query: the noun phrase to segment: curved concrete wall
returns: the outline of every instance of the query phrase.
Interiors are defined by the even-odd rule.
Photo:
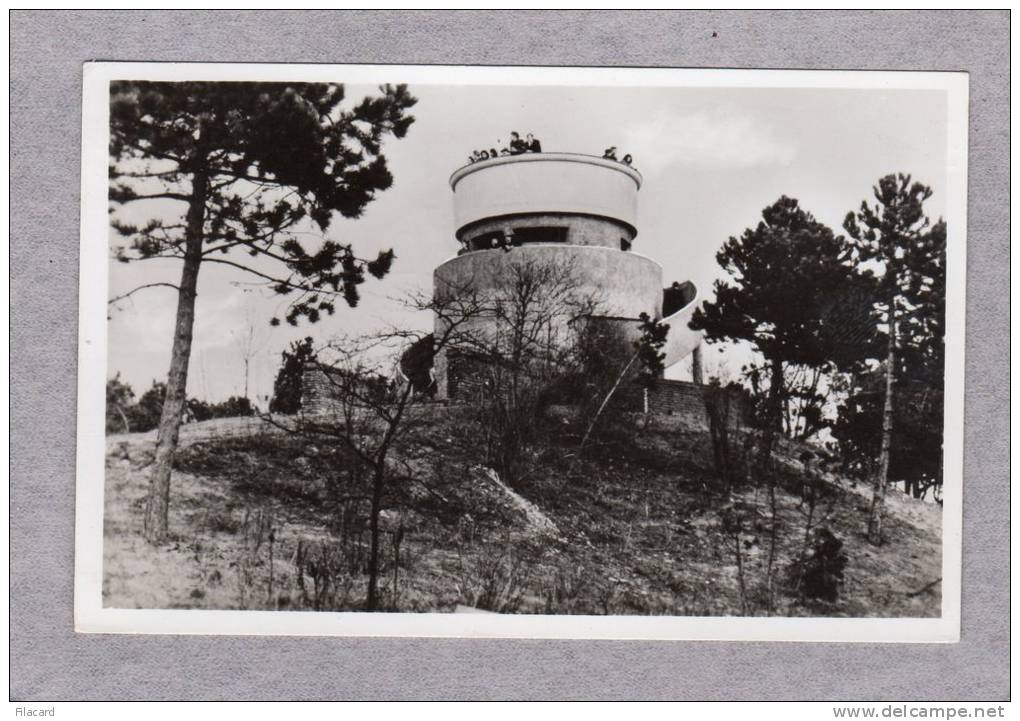
[[[521,228],[546,227],[568,227],[567,245],[594,245],[617,249],[621,249],[621,240],[632,241],[635,235],[633,228],[613,219],[563,213],[535,213],[533,214],[522,214],[482,220],[462,229],[457,238],[470,249],[475,238],[497,232],[505,233]]]
[[[626,318],[637,318],[642,311],[659,318],[662,305],[662,269],[657,263],[643,256],[604,247],[535,243],[515,248],[508,252],[501,250],[480,250],[458,256],[437,267],[434,274],[435,292],[441,298],[444,289],[470,287],[483,291],[497,287],[506,276],[508,265],[520,259],[529,258],[544,264],[567,263],[580,286],[598,297],[604,315]]]
[[[641,176],[637,171],[619,162],[584,155],[561,153],[538,153],[502,157],[472,164],[459,169],[451,176],[450,183],[454,191],[454,212],[458,236],[464,227],[480,220],[522,213],[572,213],[612,218],[636,231],[637,211],[637,193],[641,183]]]

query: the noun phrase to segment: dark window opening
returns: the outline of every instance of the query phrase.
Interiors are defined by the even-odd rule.
[[[683,283],[675,282],[668,288],[665,288],[663,292],[663,317],[671,315],[687,305],[696,297],[696,288],[689,280]]]
[[[624,237],[620,237],[620,249],[623,251],[630,251],[632,244],[630,240]]]
[[[483,250],[492,249],[498,247],[503,244],[504,235],[501,230],[482,234],[469,241],[471,245],[471,250]]]
[[[568,227],[523,227],[513,229],[512,234],[512,241],[514,246],[530,243],[564,243],[567,241]]]

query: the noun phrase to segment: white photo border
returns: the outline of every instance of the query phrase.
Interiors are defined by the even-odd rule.
[[[953,643],[960,640],[964,402],[965,305],[969,75],[962,72],[687,69],[592,67],[171,63],[96,62],[83,65],[82,154],[74,612],[75,630],[83,633],[568,639],[781,641]],[[109,87],[110,80],[309,81],[336,82],[339,73],[345,83],[398,83],[440,85],[566,85],[696,87],[910,89],[944,90],[947,109],[947,272],[943,457],[942,612],[939,618],[807,618],[602,616],[128,609],[102,607],[103,511],[105,468],[105,380],[107,359],[108,171]]]

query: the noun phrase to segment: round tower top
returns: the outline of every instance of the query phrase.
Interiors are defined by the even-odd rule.
[[[642,175],[635,168],[620,161],[598,156],[577,153],[555,152],[540,152],[538,153],[525,153],[513,155],[506,155],[479,161],[462,166],[452,173],[449,180],[450,186],[455,191],[460,180],[465,177],[481,170],[511,163],[550,162],[562,163],[567,162],[587,164],[606,168],[620,172],[630,177],[640,190],[643,180]]]
[[[478,221],[515,215],[556,213],[605,217],[623,223],[636,231],[637,193],[642,183],[642,176],[635,168],[618,161],[584,154],[543,152],[505,156],[480,161],[461,167],[452,174],[449,183],[454,192],[454,207],[457,232]]]

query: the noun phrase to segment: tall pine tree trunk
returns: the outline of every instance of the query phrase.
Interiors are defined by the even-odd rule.
[[[781,360],[772,359],[771,364],[771,374],[770,385],[766,402],[766,409],[759,456],[759,471],[770,475],[771,463],[771,456],[777,435],[782,432],[783,422],[784,386],[783,365]]]
[[[201,263],[208,178],[204,170],[196,170],[187,217],[186,243],[184,261],[179,289],[174,337],[166,390],[158,432],[157,446],[150,481],[144,524],[145,539],[154,544],[164,542],[168,535],[168,518],[171,470],[179,436],[179,432],[186,401],[186,388],[193,333],[198,275]]]
[[[886,369],[885,397],[883,410],[881,447],[876,477],[874,482],[873,495],[869,516],[868,535],[870,542],[879,545],[882,541],[883,521],[885,498],[888,486],[888,475],[893,425],[893,400],[896,359],[897,325],[895,299],[889,301],[889,327]]]
[[[774,608],[774,588],[775,576],[774,572],[778,540],[779,521],[777,515],[776,476],[773,465],[772,454],[777,438],[783,432],[784,407],[786,400],[784,369],[783,362],[774,358],[771,362],[771,381],[767,403],[767,417],[763,435],[761,453],[759,460],[759,484],[763,479],[766,483],[769,505],[769,547],[766,570],[766,614],[771,616]]]

